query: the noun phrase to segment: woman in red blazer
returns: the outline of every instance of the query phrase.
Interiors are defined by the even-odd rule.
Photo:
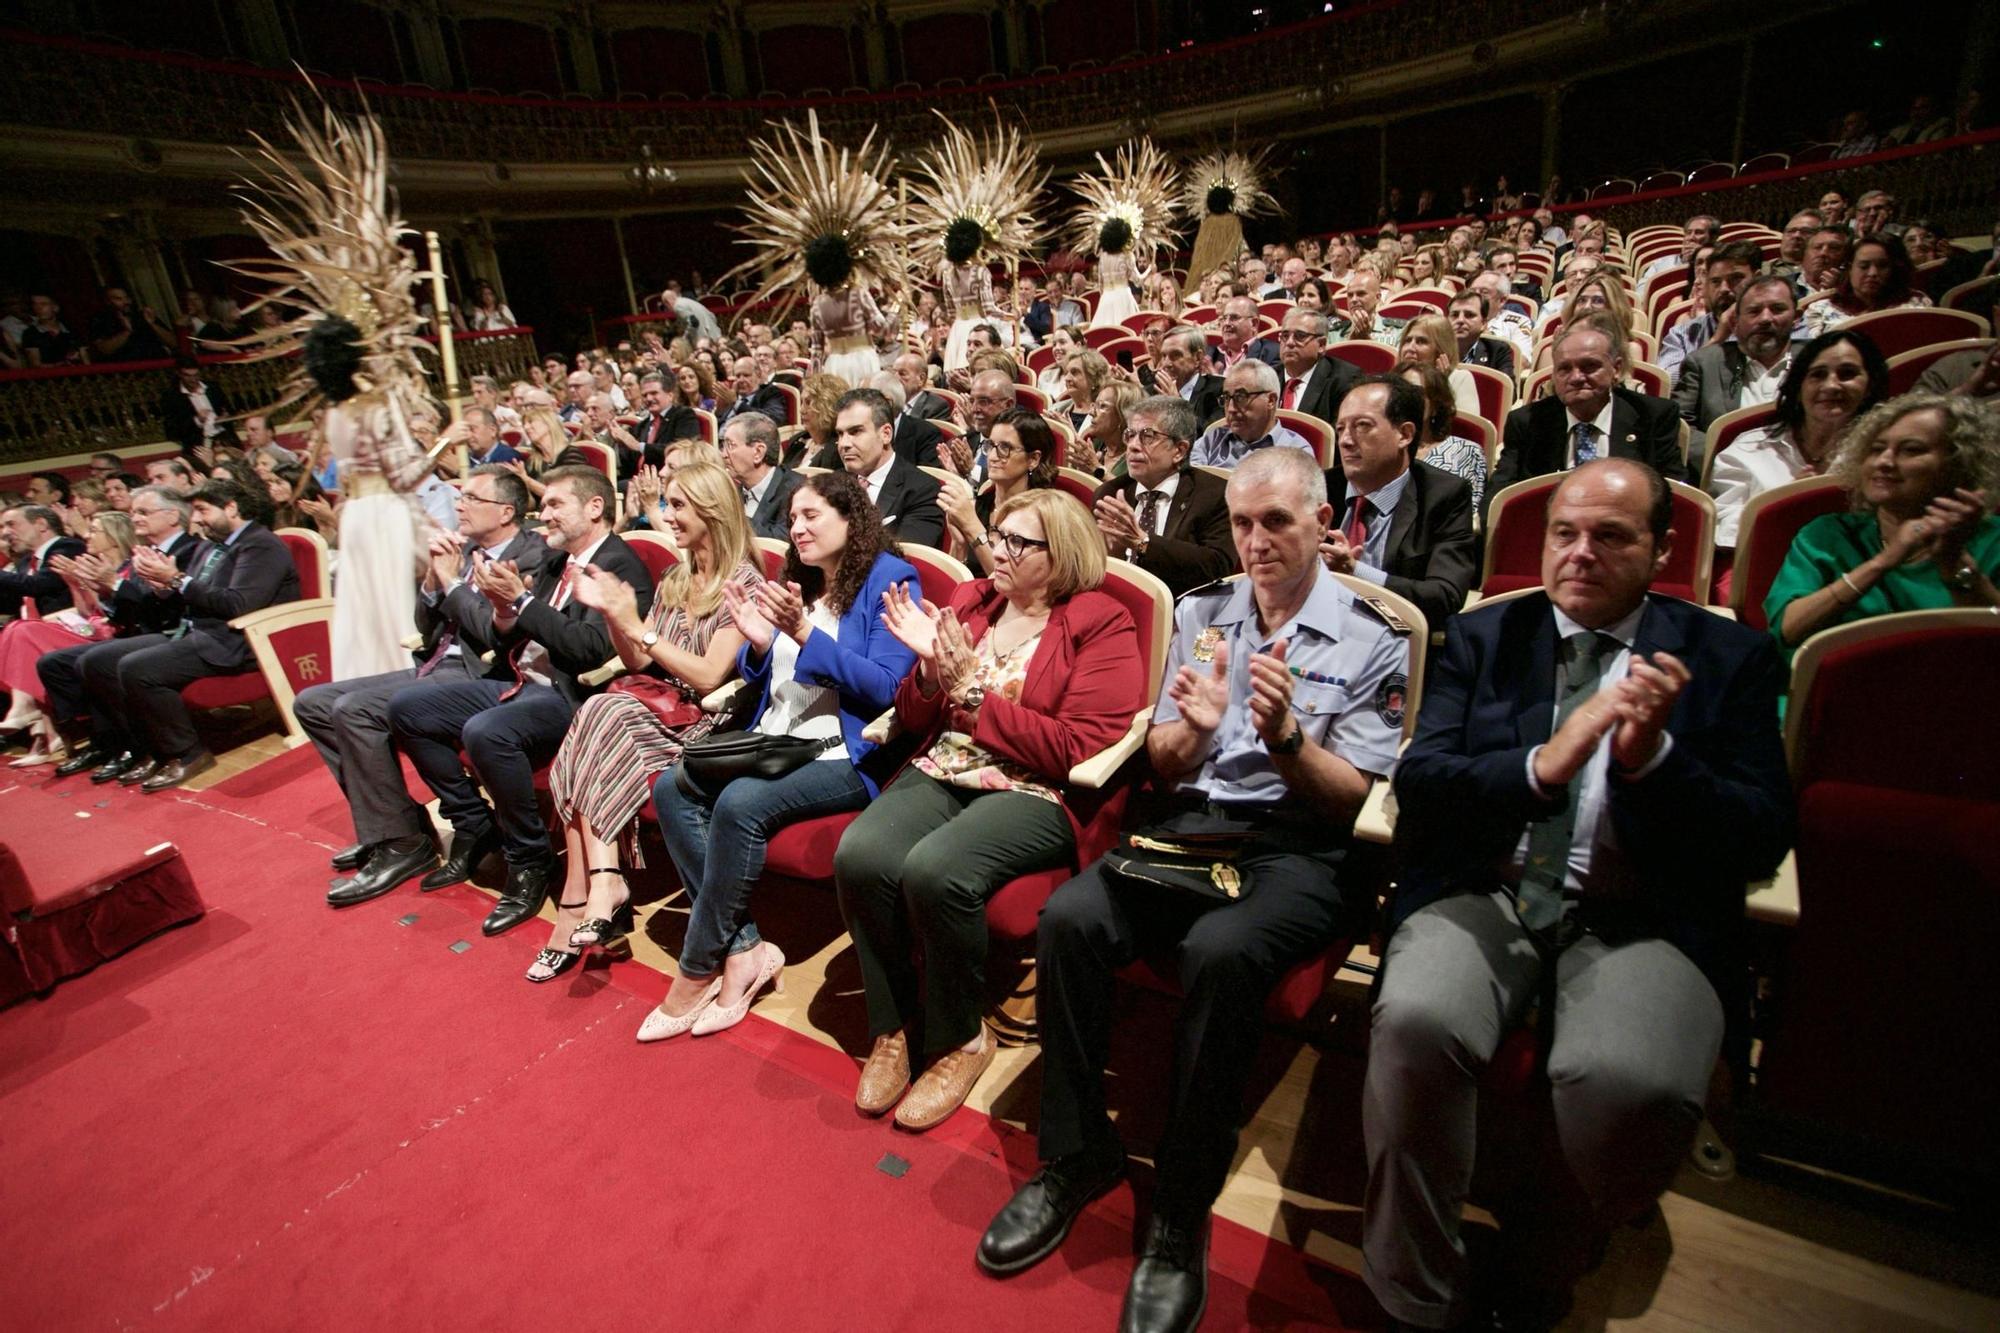
[[[873,1043],[857,1088],[857,1107],[872,1116],[896,1107],[899,1125],[926,1130],[954,1113],[991,1061],[996,1043],[983,1024],[986,900],[1020,873],[1072,863],[1091,801],[1065,789],[1070,768],[1123,736],[1147,696],[1137,631],[1126,609],[1096,588],[1104,579],[1105,549],[1089,512],[1065,492],[1049,489],[1018,494],[996,508],[987,537],[994,554],[993,576],[959,586],[948,609],[913,601],[900,589],[885,604],[884,623],[919,659],[895,696],[898,722],[920,738],[916,757],[847,830],[834,857],[839,900],[861,964]],[[912,1047],[930,1064],[912,1085]]]

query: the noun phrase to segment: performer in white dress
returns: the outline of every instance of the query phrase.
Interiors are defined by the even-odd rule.
[[[1099,174],[1083,176],[1071,184],[1086,205],[1072,228],[1073,246],[1081,253],[1097,252],[1100,290],[1092,328],[1121,327],[1124,319],[1140,311],[1133,287],[1152,275],[1142,259],[1171,241],[1176,210],[1177,172],[1149,137],[1121,146],[1110,163],[1098,154]]]
[[[390,166],[380,125],[372,118],[348,119],[323,106],[318,127],[300,114],[287,119],[306,172],[259,137],[258,178],[248,182],[246,221],[275,257],[231,262],[231,270],[270,286],[245,312],[271,305],[290,318],[239,341],[258,359],[301,353],[283,397],[264,414],[295,406],[305,415],[326,404],[325,435],[340,468],[340,562],[335,583],[331,676],[337,681],[406,669],[411,659],[402,641],[412,632],[420,534],[430,522],[413,496],[431,461],[407,428],[414,409],[429,405],[424,368],[416,356],[417,336],[425,324],[414,302],[419,273],[388,183]]]
[[[972,330],[980,324],[991,324],[1000,334],[1003,345],[1011,343],[1012,313],[997,304],[990,270],[981,262],[954,263],[949,260],[939,267],[939,281],[953,318],[944,353],[944,368],[949,371],[966,366],[968,341]]]
[[[883,368],[875,340],[887,321],[866,287],[851,283],[842,283],[832,288],[822,285],[813,300],[810,313],[811,356],[821,371],[838,377],[851,388],[863,388]],[[808,270],[814,266],[814,255],[807,254]],[[830,273],[836,270],[829,264],[823,271]]]

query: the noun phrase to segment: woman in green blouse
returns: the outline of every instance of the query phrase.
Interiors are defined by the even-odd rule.
[[[2000,494],[2000,409],[1964,395],[1912,393],[1879,405],[1858,420],[1842,441],[1830,472],[1845,482],[1853,505],[1851,512],[1821,517],[1801,529],[1764,603],[1769,621],[1787,655],[1817,630],[1882,614],[1923,609],[2000,606],[1993,579],[2000,574],[2000,520],[1991,513]]]

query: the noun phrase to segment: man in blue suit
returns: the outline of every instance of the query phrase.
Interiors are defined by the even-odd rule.
[[[1551,495],[1539,592],[1454,617],[1422,705],[1418,731],[1395,776],[1404,871],[1392,905],[1364,1096],[1364,1133],[1371,1171],[1364,1214],[1364,1277],[1394,1322],[1444,1328],[1471,1316],[1459,1217],[1473,1168],[1479,1083],[1498,1045],[1538,1000],[1557,1150],[1527,1170],[1528,1187],[1500,1203],[1499,1312],[1511,1326],[1554,1326],[1606,1226],[1643,1212],[1666,1186],[1696,1131],[1736,990],[1732,967],[1746,883],[1772,873],[1789,845],[1794,816],[1776,709],[1785,674],[1768,636],[1645,588],[1669,557],[1671,502],[1664,481],[1643,462],[1613,457],[1576,467]]]

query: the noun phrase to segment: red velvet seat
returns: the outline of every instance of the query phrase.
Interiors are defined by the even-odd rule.
[[[250,704],[272,696],[262,673],[254,666],[241,673],[205,677],[182,688],[182,700],[191,709],[211,710]],[[317,533],[302,529],[288,528],[276,531],[292,555],[299,578],[301,599],[323,598],[331,595],[330,563],[325,542]],[[330,671],[330,644],[326,667]]]
[[[1843,330],[1862,333],[1871,339],[1887,358],[1935,343],[1987,337],[1990,332],[1984,317],[1963,311],[1937,307],[1903,307],[1858,316],[1841,326]]]
[[[1366,373],[1386,373],[1392,370],[1397,358],[1394,350],[1382,344],[1363,339],[1349,339],[1334,342],[1329,345],[1325,354],[1345,361]]]
[[[666,571],[678,562],[678,550],[665,535],[647,531],[633,531],[622,535],[627,543],[645,566],[655,586],[664,575]]]
[[[1560,473],[1515,482],[1493,497],[1488,513],[1485,576],[1479,591],[1483,598],[1542,584],[1540,566],[1548,493],[1561,481]],[[1707,602],[1713,570],[1715,518],[1714,501],[1702,491],[1671,481],[1675,537],[1667,565],[1650,586],[1653,591],[1701,604]]]
[[[1769,628],[1763,604],[1799,530],[1816,518],[1847,509],[1846,490],[1833,478],[1809,478],[1779,486],[1750,499],[1740,516],[1735,553],[1731,571],[1728,603],[1741,623],[1760,630]]]

